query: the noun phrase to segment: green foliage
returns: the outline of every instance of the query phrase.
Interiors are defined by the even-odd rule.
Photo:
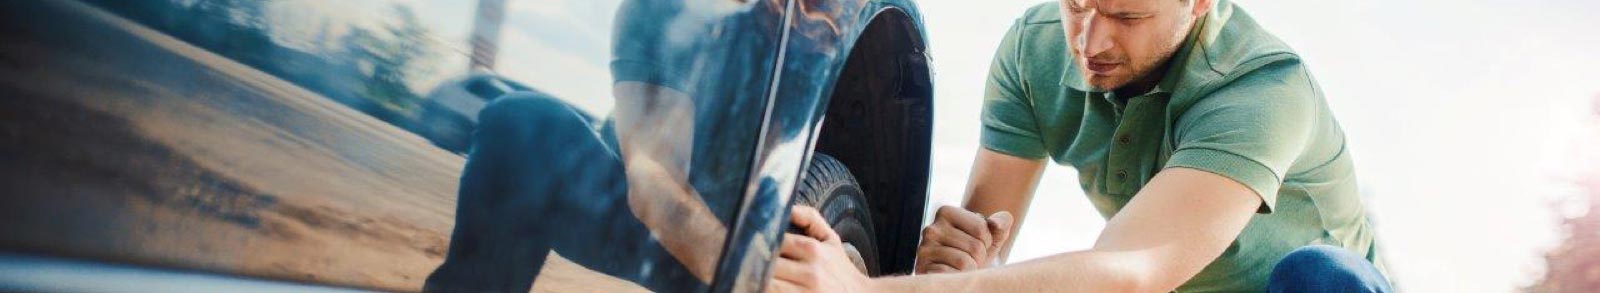
[[[437,58],[426,28],[421,25],[419,20],[409,8],[397,5],[389,18],[395,21],[376,29],[357,29],[346,35],[339,41],[345,45],[343,55],[355,60],[357,68],[368,77],[362,87],[363,96],[373,100],[389,110],[408,113],[414,111],[420,104],[422,97],[412,90],[410,82],[434,73],[432,58]]]

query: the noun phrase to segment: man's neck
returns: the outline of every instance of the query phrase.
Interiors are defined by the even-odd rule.
[[[1168,57],[1166,61],[1162,61],[1162,65],[1152,70],[1138,79],[1112,91],[1115,96],[1124,99],[1130,98],[1148,93],[1158,85],[1167,72],[1174,58]]]
[[[1186,52],[1185,48],[1195,41],[1196,34],[1203,24],[1203,17],[1198,17],[1190,21],[1187,35],[1169,55],[1160,62],[1160,66],[1146,73],[1138,79],[1112,91],[1115,96],[1124,99],[1130,98],[1145,94],[1150,92],[1162,82],[1176,62],[1186,57]]]

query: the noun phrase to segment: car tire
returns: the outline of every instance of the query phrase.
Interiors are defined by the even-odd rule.
[[[878,276],[880,272],[872,218],[868,202],[857,181],[843,163],[825,154],[816,153],[795,193],[795,204],[808,206],[816,208],[840,237],[852,259],[863,272],[870,276]]]

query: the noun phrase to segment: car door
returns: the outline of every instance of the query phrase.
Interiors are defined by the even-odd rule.
[[[82,291],[189,279],[183,276],[217,276],[225,284],[297,284],[399,291],[418,290],[447,257],[455,224],[459,186],[470,149],[476,112],[506,94],[539,92],[582,110],[593,119],[596,136],[615,147],[615,86],[620,80],[655,85],[683,93],[695,110],[686,155],[671,158],[688,167],[687,182],[719,222],[730,230],[746,193],[780,54],[785,27],[784,1],[580,1],[576,0],[388,1],[247,1],[243,0],[61,1],[26,0],[6,2],[0,79],[6,92],[0,158],[6,160],[0,246],[8,254],[38,259],[24,268],[66,263],[133,270],[136,283],[106,287],[114,279],[69,273],[58,276],[78,281],[43,285],[12,274],[4,281],[37,291]],[[620,264],[552,257],[533,289],[564,290],[653,289],[640,284],[651,275],[611,276],[591,268]],[[700,288],[712,285],[694,278],[659,282],[671,288]],[[642,263],[678,261],[660,256],[625,261]],[[616,221],[637,221],[632,214],[614,214]],[[726,238],[704,243],[721,250]],[[604,251],[607,243],[595,240],[591,249]]]

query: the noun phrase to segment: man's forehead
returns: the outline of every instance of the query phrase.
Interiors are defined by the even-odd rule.
[[[1075,4],[1079,7],[1088,8],[1093,8],[1101,11],[1110,13],[1123,12],[1146,11],[1156,8],[1158,4],[1169,2],[1179,2],[1176,0],[1060,0],[1071,4]]]

